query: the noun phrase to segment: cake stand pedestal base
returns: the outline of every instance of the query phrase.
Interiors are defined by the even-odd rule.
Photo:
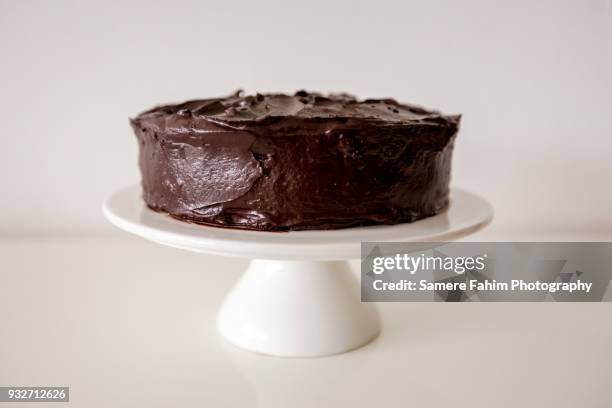
[[[360,302],[360,283],[345,261],[285,261],[256,259],[251,262],[247,270],[227,296],[221,307],[217,322],[219,330],[223,337],[237,346],[260,353],[282,356],[321,356],[341,353],[364,345],[377,336],[380,330],[380,319],[374,304]]]

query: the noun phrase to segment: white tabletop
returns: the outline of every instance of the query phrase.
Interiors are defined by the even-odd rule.
[[[369,407],[373,406],[400,407],[608,407],[612,398],[612,304],[569,304],[553,303],[475,304],[410,303],[380,304],[384,327],[382,335],[370,345],[348,354],[316,359],[284,359],[251,354],[224,343],[215,332],[214,317],[220,301],[246,264],[245,260],[208,256],[167,248],[125,235],[110,239],[27,239],[0,242],[0,385],[70,386],[71,407],[295,407],[330,406]]]

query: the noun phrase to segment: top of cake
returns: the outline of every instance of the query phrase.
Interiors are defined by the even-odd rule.
[[[249,124],[268,124],[289,119],[295,119],[301,122],[318,121],[330,119],[346,123],[381,125],[431,124],[457,126],[460,116],[449,116],[417,106],[399,103],[393,99],[372,99],[360,100],[348,94],[333,94],[325,95],[313,92],[299,91],[293,95],[277,94],[276,93],[247,95],[240,90],[229,96],[216,98],[193,100],[178,104],[159,106],[138,115],[132,122],[137,126],[144,121],[166,130],[176,127],[183,128],[189,123],[200,126],[206,122],[212,125],[226,125],[239,127]],[[198,123],[193,124],[194,118]]]

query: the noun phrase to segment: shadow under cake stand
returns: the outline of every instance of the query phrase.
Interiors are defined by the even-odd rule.
[[[452,241],[470,234],[486,226],[493,218],[493,210],[488,202],[476,194],[460,189],[452,189],[449,209],[439,215],[415,222],[389,226],[373,226],[324,231],[320,230],[281,232],[266,232],[210,227],[179,221],[167,215],[150,210],[142,200],[140,187],[132,186],[118,191],[107,198],[103,205],[103,211],[107,219],[117,227],[160,244],[201,253],[253,259],[245,273],[226,297],[219,311],[217,325],[222,336],[234,345],[256,352],[278,356],[297,357],[310,357],[337,354],[362,346],[376,337],[380,331],[380,319],[374,303],[362,303],[359,281],[346,261],[350,259],[360,259],[361,241],[396,241],[405,242]]]

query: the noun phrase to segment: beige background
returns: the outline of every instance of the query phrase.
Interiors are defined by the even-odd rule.
[[[497,218],[489,231],[501,234],[577,234],[612,239],[611,192],[612,159],[612,2],[601,0],[575,1],[414,1],[271,1],[233,2],[191,1],[0,1],[0,106],[2,153],[0,164],[0,235],[115,233],[102,217],[98,208],[104,196],[119,186],[138,182],[135,142],[126,118],[157,103],[224,94],[241,87],[251,91],[293,91],[301,88],[326,91],[348,91],[363,97],[387,96],[465,115],[454,162],[453,183],[481,193],[494,203]]]

